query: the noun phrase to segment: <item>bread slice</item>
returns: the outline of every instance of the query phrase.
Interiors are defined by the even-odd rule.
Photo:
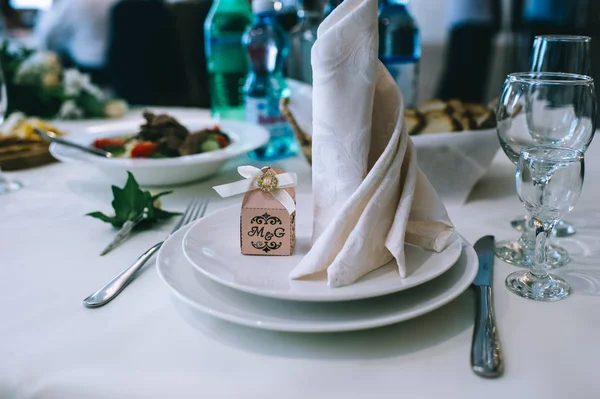
[[[465,113],[466,114],[453,114],[452,116],[455,120],[460,126],[460,130],[464,131],[468,131],[472,130],[477,129],[477,125],[474,119],[469,115]]]
[[[485,114],[489,111],[487,107],[485,105],[476,103],[469,103],[465,105],[468,113],[473,116],[477,116]]]
[[[425,118],[421,113],[414,109],[404,109],[404,118],[406,126],[407,131],[409,135],[414,135],[418,134],[425,125]]]
[[[495,115],[492,111],[488,110],[485,110],[487,111],[483,113],[475,116],[473,118],[475,122],[477,130],[478,129],[487,129],[494,128],[496,125],[496,119]]]
[[[460,125],[452,116],[445,112],[441,111],[433,111],[425,114],[426,125],[420,132],[420,134],[440,133],[445,132],[450,132],[459,131],[461,127]]]
[[[430,100],[423,103],[418,107],[418,111],[422,112],[423,113],[427,113],[437,111],[446,111],[450,108],[449,107],[447,103],[441,100],[436,99]]]
[[[452,99],[447,101],[447,103],[453,115],[459,115],[461,116],[466,113],[467,109],[465,105],[461,100],[456,99]]]

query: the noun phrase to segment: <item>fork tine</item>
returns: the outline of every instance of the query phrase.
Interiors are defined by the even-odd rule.
[[[193,221],[196,220],[203,214],[207,204],[207,200],[206,199],[202,199],[196,211],[193,215],[191,220]]]
[[[200,201],[197,197],[194,201],[194,204],[187,216],[182,225],[182,227],[188,224],[193,220],[193,216],[197,211],[200,205]]]
[[[174,227],[171,233],[172,234],[180,228],[184,223],[184,221],[188,216],[194,205],[196,201],[196,199],[192,199],[188,205],[184,213]]]
[[[199,215],[199,218],[203,217],[205,215],[209,202],[209,201],[207,198],[204,203],[204,206],[201,211]]]

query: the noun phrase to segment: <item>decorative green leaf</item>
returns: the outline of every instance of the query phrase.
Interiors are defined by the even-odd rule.
[[[93,212],[88,215],[112,224],[116,227],[121,227],[127,220],[135,220],[144,213],[145,208],[147,211],[147,218],[138,226],[147,226],[161,219],[167,219],[180,213],[164,211],[160,207],[155,205],[157,199],[172,192],[173,191],[167,191],[159,193],[153,196],[150,192],[142,190],[131,172],[127,172],[129,176],[123,189],[116,186],[111,187],[113,195],[112,206],[115,212],[115,216],[111,217],[105,215],[99,212]]]
[[[166,195],[170,194],[174,191],[171,190],[169,191],[165,191],[157,194],[153,196],[152,195],[152,200],[154,201],[159,198]]]

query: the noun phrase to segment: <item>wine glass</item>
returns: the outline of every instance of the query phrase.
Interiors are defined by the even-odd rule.
[[[590,51],[590,47],[591,37],[585,36],[555,35],[541,35],[535,37],[533,47],[533,53],[530,70],[533,72],[556,72],[571,73],[591,76]]]
[[[590,46],[591,38],[587,36],[555,35],[541,35],[535,37],[530,67],[530,71],[537,72],[558,72],[571,73],[591,76],[590,53]],[[555,225],[554,234],[558,237],[567,237],[575,234],[576,230],[572,224],[561,220]],[[512,221],[511,224],[520,228],[533,228],[532,222],[528,221],[526,217],[521,217]]]
[[[534,262],[530,270],[515,272],[506,277],[506,286],[512,292],[522,297],[540,301],[556,301],[566,298],[570,292],[570,286],[561,278],[548,274],[548,243],[553,229],[560,218],[574,207],[582,188],[584,175],[584,160],[582,152],[570,148],[554,146],[525,147],[521,152],[516,175],[516,186],[519,197],[535,226],[535,251]]]
[[[500,96],[497,114],[497,131],[502,149],[513,163],[518,164],[521,150],[525,147],[552,145],[573,149],[584,153],[592,141],[596,126],[597,106],[593,79],[588,76],[563,73],[533,72],[508,74]],[[523,229],[520,239],[512,241],[500,241],[494,250],[497,256],[508,263],[521,266],[530,267],[534,264],[534,256],[535,238],[533,229]],[[563,248],[553,245],[549,245],[547,264],[552,268],[561,266],[569,262],[569,255]]]
[[[19,190],[22,186],[22,184],[15,180],[10,180],[5,176],[0,167],[0,195]],[[4,77],[2,71],[2,67],[0,64],[0,125],[4,120],[7,107],[7,100],[6,87]]]

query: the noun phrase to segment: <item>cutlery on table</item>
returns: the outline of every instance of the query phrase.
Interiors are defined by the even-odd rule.
[[[41,138],[46,141],[55,143],[77,149],[88,153],[106,158],[112,158],[113,156],[110,152],[95,148],[91,147],[87,147],[62,138],[52,132],[39,129],[34,127],[34,132]]]
[[[133,279],[136,274],[142,267],[160,248],[164,242],[164,240],[154,245],[141,255],[129,266],[115,277],[108,283],[97,291],[83,300],[84,306],[92,308],[102,306],[106,304],[116,297]],[[169,235],[170,236],[183,226],[203,216],[206,211],[208,200],[193,199]]]
[[[504,366],[492,302],[492,286],[494,251],[495,240],[494,236],[484,236],[476,242],[474,247],[479,259],[479,269],[473,284],[477,293],[477,304],[476,317],[471,350],[471,363],[472,369],[477,375],[488,378],[495,378],[501,376],[504,370]]]

